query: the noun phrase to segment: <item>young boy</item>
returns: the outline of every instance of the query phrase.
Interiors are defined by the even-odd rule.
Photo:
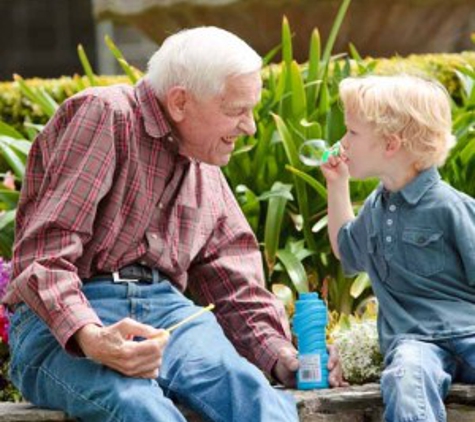
[[[475,384],[475,200],[442,182],[436,168],[443,164],[453,143],[449,97],[445,89],[437,82],[405,75],[347,78],[340,84],[340,93],[345,112],[347,132],[342,140],[341,157],[333,157],[322,169],[328,188],[329,233],[334,253],[341,261],[346,273],[368,272],[379,303],[378,329],[381,349],[385,356],[385,368],[381,380],[386,422],[445,421],[446,415],[443,401],[453,380]],[[353,214],[348,184],[349,176],[360,179],[377,177],[382,183],[370,196],[356,218]]]

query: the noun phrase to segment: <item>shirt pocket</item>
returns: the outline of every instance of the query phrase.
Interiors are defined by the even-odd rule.
[[[403,231],[402,235],[403,247],[403,251],[406,268],[410,271],[423,276],[430,276],[440,272],[444,269],[445,265],[444,243],[443,238],[443,232],[431,229],[413,228],[408,228]]]
[[[378,277],[382,282],[386,281],[388,274],[388,265],[384,257],[381,242],[377,234],[368,235],[367,246],[371,262],[374,264],[374,269]]]

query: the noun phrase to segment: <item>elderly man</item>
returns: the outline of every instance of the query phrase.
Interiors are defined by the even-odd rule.
[[[5,301],[13,312],[11,323],[12,379],[27,399],[38,405],[63,410],[79,420],[90,422],[121,421],[185,421],[171,400],[182,401],[211,421],[242,421],[286,422],[299,420],[292,397],[271,387],[261,370],[286,385],[292,385],[298,365],[282,306],[264,287],[261,258],[256,241],[219,168],[229,162],[237,137],[255,133],[252,110],[261,97],[260,58],[245,42],[225,31],[211,26],[183,31],[168,38],[151,59],[147,75],[134,87],[122,85],[88,89],[65,102],[33,144],[19,204],[12,281]],[[215,303],[217,320],[209,311],[169,334],[164,329],[195,313],[200,308],[182,294],[187,288],[199,304]],[[331,360],[333,386],[341,384],[341,375],[336,358]]]

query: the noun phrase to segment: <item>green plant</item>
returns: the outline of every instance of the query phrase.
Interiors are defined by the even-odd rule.
[[[330,306],[344,312],[352,312],[356,300],[364,299],[371,289],[351,289],[353,279],[346,279],[339,268],[339,264],[331,253],[325,229],[326,209],[326,190],[321,174],[305,166],[299,160],[298,149],[305,140],[324,137],[331,144],[339,140],[344,133],[343,114],[338,102],[338,85],[341,80],[353,73],[361,74],[371,72],[375,66],[374,60],[362,60],[354,47],[350,47],[352,58],[332,57],[331,52],[338,32],[351,0],[343,0],[328,40],[322,52],[321,40],[317,28],[311,34],[308,63],[299,66],[293,58],[291,28],[285,16],[282,25],[282,64],[270,65],[263,70],[264,82],[262,100],[255,110],[257,129],[256,135],[240,139],[234,157],[225,169],[226,175],[237,196],[243,210],[262,245],[268,281],[273,290],[285,295],[288,301],[289,293],[280,286],[286,286],[296,293],[325,288]],[[353,184],[359,192],[356,196],[358,204],[371,189],[375,182]],[[286,195],[279,194],[285,185]]]

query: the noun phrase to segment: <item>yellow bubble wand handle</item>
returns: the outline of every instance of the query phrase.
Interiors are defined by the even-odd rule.
[[[205,312],[213,310],[216,306],[213,304],[209,304],[209,305],[201,309],[195,313],[185,318],[181,321],[165,329],[170,335],[173,330],[174,330],[183,325],[196,318]],[[162,336],[159,335],[151,337],[152,339],[157,338],[157,339],[161,337]]]

